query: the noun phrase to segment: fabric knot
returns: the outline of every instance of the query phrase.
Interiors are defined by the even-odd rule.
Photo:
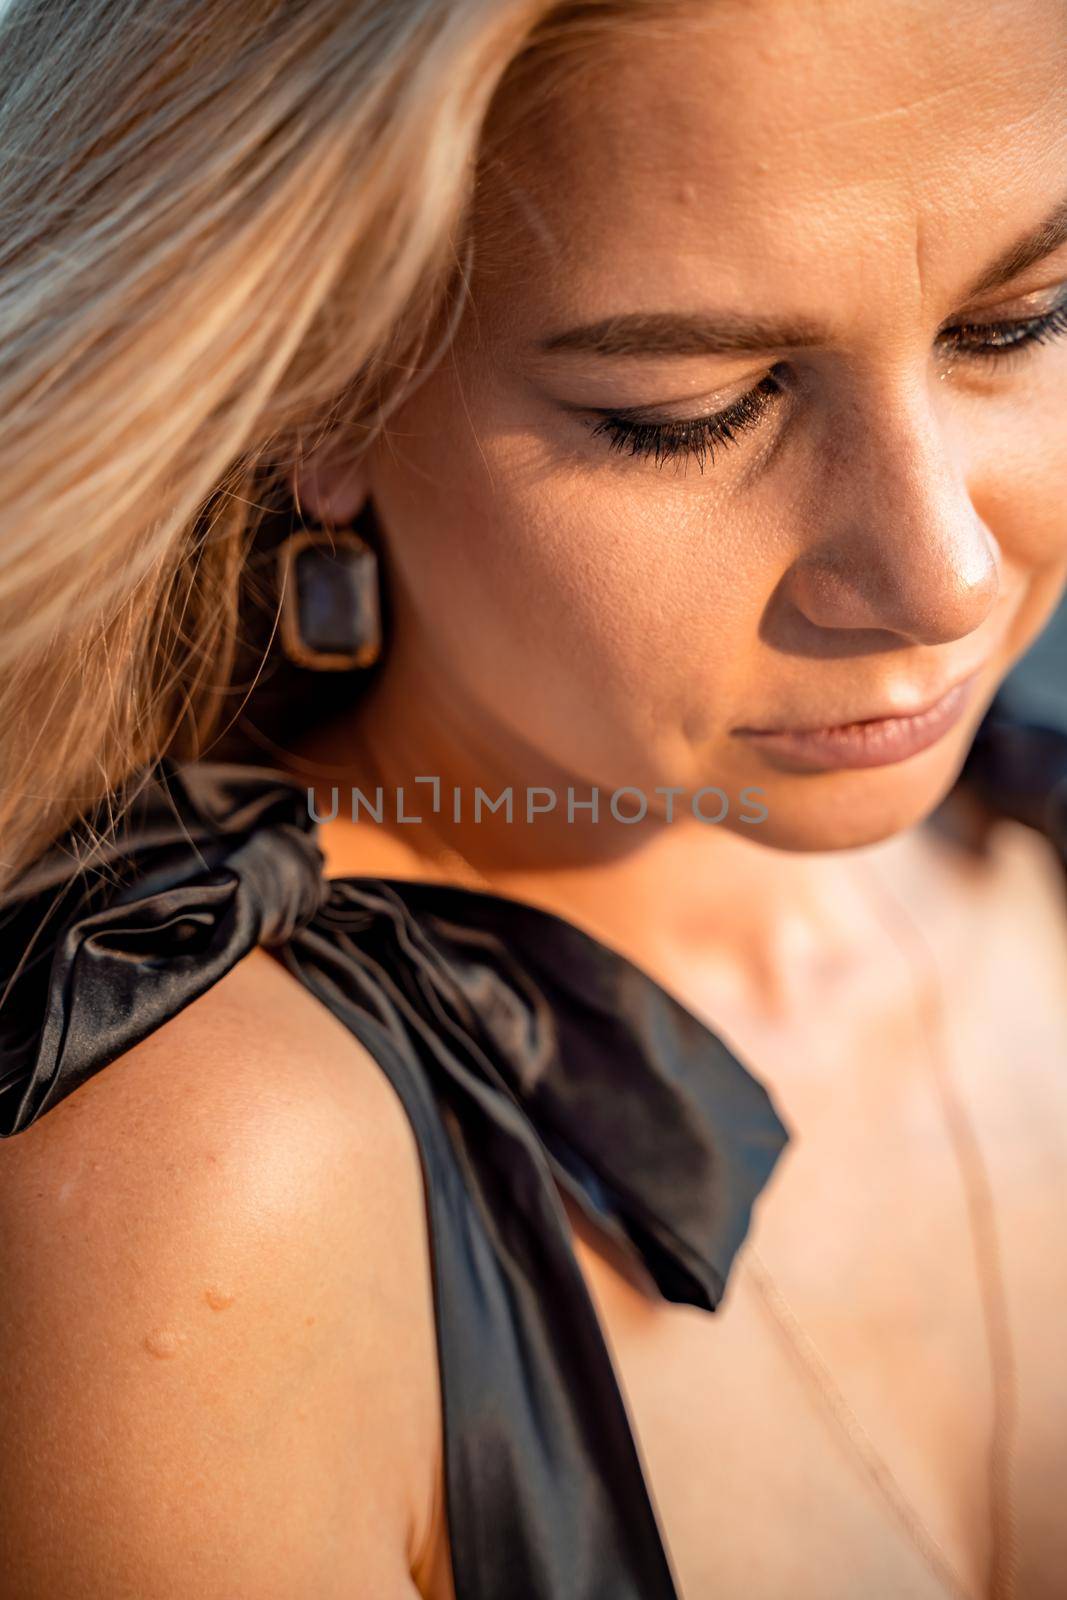
[[[78,843],[70,836],[60,841],[0,897],[0,1137],[22,1131],[99,1069],[134,1046],[207,990],[257,945],[282,946],[315,916],[329,891],[311,817],[302,790],[272,770],[219,766],[165,764],[143,785],[89,869],[74,873]]]
[[[329,885],[323,874],[324,857],[310,836],[287,824],[281,824],[268,832],[254,835],[231,864],[241,877],[245,890],[256,902],[260,916],[258,943],[271,948],[288,943],[299,929],[313,920],[329,895]]]

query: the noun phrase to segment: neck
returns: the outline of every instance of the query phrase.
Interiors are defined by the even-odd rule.
[[[542,906],[567,918],[678,988],[678,974],[699,974],[700,988],[724,1002],[780,1019],[838,988],[879,937],[858,863],[863,860],[899,885],[904,879],[920,893],[937,847],[928,828],[914,829],[873,845],[828,853],[775,850],[723,825],[698,821],[684,812],[621,824],[609,811],[610,790],[602,789],[597,821],[586,808],[568,812],[568,789],[578,803],[591,797],[589,780],[557,770],[503,728],[463,719],[447,696],[409,696],[399,705],[386,677],[356,711],[304,738],[287,763],[291,773],[314,788],[327,874],[447,878]],[[442,863],[441,845],[459,854],[469,873]],[[487,807],[511,788],[513,813]],[[637,809],[636,796],[622,796],[619,810]],[[552,808],[527,814],[528,794],[535,804]],[[380,824],[367,810],[381,803]]]

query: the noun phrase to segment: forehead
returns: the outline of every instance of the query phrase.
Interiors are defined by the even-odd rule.
[[[1067,0],[850,0],[708,0],[708,4],[607,31],[587,65],[566,79],[549,115],[519,123],[484,199],[509,221],[511,271],[495,262],[493,278],[533,312],[540,300],[602,310],[688,298],[705,286],[716,303],[747,306],[763,295],[780,304],[786,281],[833,296],[848,287],[896,276],[920,297],[950,298],[991,256],[1046,213],[1067,188]]]

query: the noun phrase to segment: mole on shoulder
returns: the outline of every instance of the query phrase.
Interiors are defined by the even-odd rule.
[[[158,1359],[169,1359],[175,1357],[187,1337],[182,1333],[174,1329],[160,1328],[147,1333],[143,1341],[143,1346],[147,1352]]]

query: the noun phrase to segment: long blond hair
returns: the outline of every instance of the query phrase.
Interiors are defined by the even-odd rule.
[[[233,663],[238,580],[266,486],[329,432],[369,437],[411,378],[463,272],[463,234],[486,116],[508,73],[530,84],[529,62],[561,63],[579,36],[640,8],[629,0],[241,0],[10,0],[0,12],[0,864],[0,887],[75,819],[120,795],[128,775],[168,750],[193,759],[214,729]]]

